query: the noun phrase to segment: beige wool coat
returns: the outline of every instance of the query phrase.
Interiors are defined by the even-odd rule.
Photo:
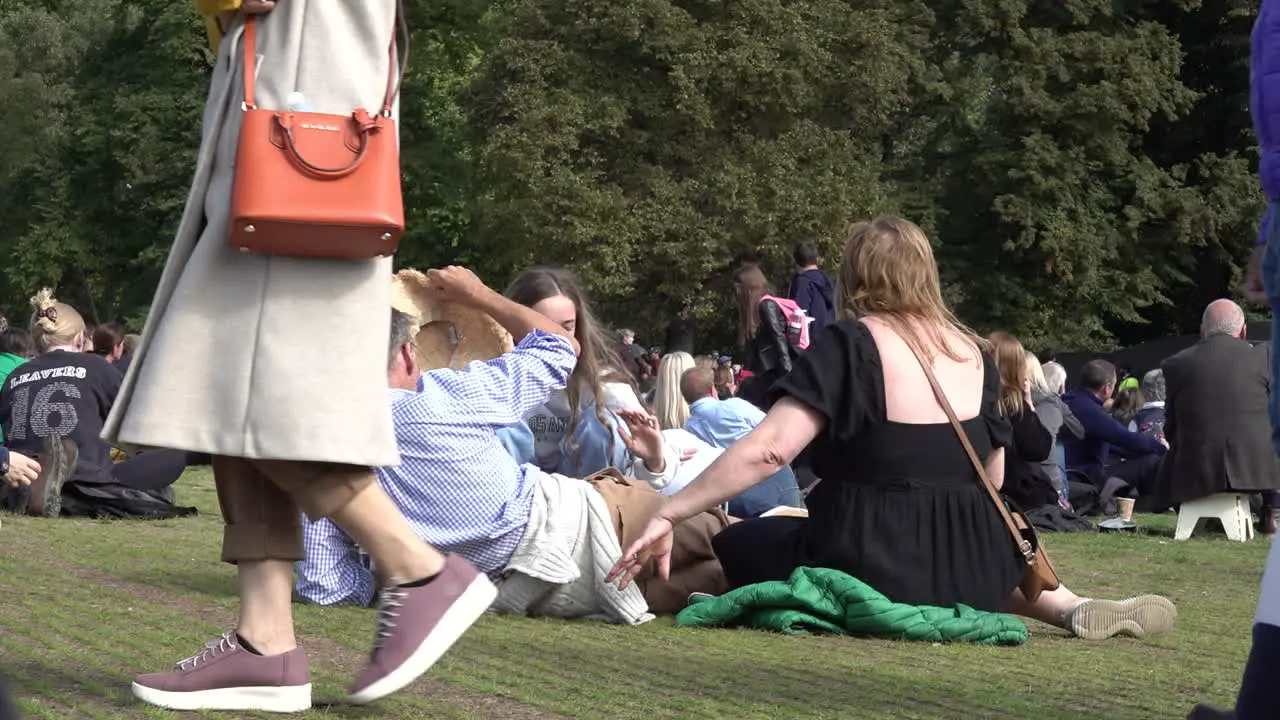
[[[223,37],[204,115],[202,139],[190,194],[136,354],[104,430],[104,439],[126,445],[173,448],[242,458],[322,461],[368,466],[399,464],[387,393],[391,260],[357,262],[301,260],[240,253],[227,244],[228,214],[243,96],[242,26]],[[357,106],[375,110],[381,106],[388,70],[388,45],[394,28],[396,0],[282,0],[258,25],[257,105],[265,109],[283,108],[291,92],[302,92],[310,111],[349,115]]]

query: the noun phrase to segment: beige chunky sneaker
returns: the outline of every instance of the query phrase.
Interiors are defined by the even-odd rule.
[[[1064,625],[1077,636],[1089,640],[1100,640],[1119,635],[1126,635],[1140,639],[1169,631],[1173,627],[1177,614],[1175,605],[1164,597],[1153,595],[1142,595],[1118,601],[1106,600],[1086,600],[1068,613]]]

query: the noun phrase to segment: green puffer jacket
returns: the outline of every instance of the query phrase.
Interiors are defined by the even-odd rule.
[[[962,605],[951,608],[907,605],[893,602],[856,578],[835,570],[819,568],[797,568],[788,581],[767,582],[736,589],[719,597],[697,599],[677,615],[678,626],[695,627],[742,626],[791,634],[822,632],[938,642],[969,642],[992,645],[1020,645],[1028,639],[1027,627],[1017,618],[1008,614],[984,612]]]

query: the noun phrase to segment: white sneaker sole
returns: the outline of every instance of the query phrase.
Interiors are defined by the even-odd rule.
[[[472,625],[484,614],[497,598],[497,588],[484,575],[477,577],[446,611],[431,633],[403,664],[366,688],[349,696],[348,703],[359,705],[368,704],[400,690],[427,672]]]
[[[1176,607],[1167,599],[1159,596],[1145,595],[1119,601],[1099,600],[1087,601],[1071,613],[1068,626],[1076,636],[1088,640],[1099,640],[1121,635],[1127,635],[1140,639],[1169,631],[1174,627],[1177,614]]]
[[[164,708],[183,711],[200,710],[245,711],[260,711],[286,713],[305,711],[311,707],[311,684],[280,687],[241,687],[188,692],[163,691],[134,683],[131,688],[135,697],[149,704]]]

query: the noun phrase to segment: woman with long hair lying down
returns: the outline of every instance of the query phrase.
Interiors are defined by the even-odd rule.
[[[1147,595],[1120,601],[1082,599],[1064,585],[1029,602],[1018,588],[1027,567],[930,385],[917,354],[929,365],[995,486],[1003,483],[1005,454],[1012,441],[1009,420],[999,410],[1000,378],[982,340],[956,320],[942,299],[937,267],[927,238],[916,225],[895,217],[856,224],[848,239],[841,263],[839,321],[820,331],[791,373],[770,391],[776,402],[758,428],[724,453],[703,475],[660,507],[639,539],[628,545],[610,577],[626,580],[655,562],[660,575],[670,563],[672,526],[763,481],[813,442],[813,464],[822,481],[809,496],[810,518],[774,517],[747,520],[728,527],[714,538],[714,546],[730,584],[737,586],[788,578],[798,566],[831,568],[856,576],[895,602],[946,607],[962,604],[988,611],[1007,611],[1044,621],[1093,640],[1123,633],[1141,637],[1171,629],[1177,612],[1168,599]]]
[[[679,458],[668,444],[654,457],[641,457],[629,434],[623,430],[628,415],[655,424],[638,395],[633,381],[594,315],[580,283],[572,273],[561,268],[534,267],[519,274],[504,293],[509,299],[539,312],[574,334],[581,348],[578,362],[565,389],[527,418],[536,440],[536,463],[542,470],[582,479],[607,468],[614,468],[632,476],[635,463],[643,463],[655,480],[651,482],[658,491],[670,485],[678,468]]]

